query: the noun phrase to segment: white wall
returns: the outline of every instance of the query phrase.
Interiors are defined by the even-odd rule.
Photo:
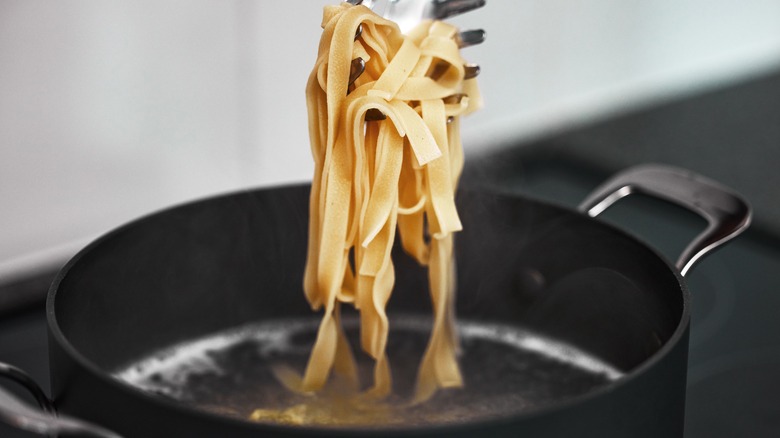
[[[0,283],[47,264],[57,264],[93,237],[125,221],[161,207],[210,194],[252,186],[306,180],[311,172],[303,88],[317,49],[321,6],[336,1],[180,0],[2,0],[0,8]],[[485,27],[489,40],[480,47],[468,49],[467,57],[483,66],[481,80],[487,108],[463,124],[469,152],[539,135],[569,125],[603,117],[615,111],[707,87],[780,66],[780,1],[762,0],[635,0],[489,0],[487,7],[455,21],[465,28]]]

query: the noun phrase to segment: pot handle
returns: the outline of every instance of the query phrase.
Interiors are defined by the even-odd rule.
[[[85,421],[57,413],[55,406],[36,382],[25,372],[14,366],[0,362],[0,375],[19,384],[31,393],[39,404],[39,409],[31,406],[21,400],[8,390],[0,387],[0,420],[13,427],[42,435],[55,437],[60,434],[98,438],[121,438],[119,435],[108,430]]]
[[[705,256],[724,243],[740,234],[749,226],[752,216],[751,206],[743,197],[732,190],[704,177],[687,170],[661,164],[649,164],[632,167],[619,173],[595,189],[578,207],[579,211],[595,217],[621,198],[636,193],[648,195],[677,204],[704,217],[708,223],[708,227],[688,245],[679,257],[676,266],[684,277],[692,267]]]

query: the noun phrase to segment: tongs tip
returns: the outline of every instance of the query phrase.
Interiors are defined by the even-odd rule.
[[[441,20],[457,15],[459,15],[485,6],[487,0],[435,0],[433,4],[433,14],[434,18]]]

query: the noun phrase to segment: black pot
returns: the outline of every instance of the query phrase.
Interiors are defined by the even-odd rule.
[[[180,206],[138,220],[106,235],[83,250],[64,267],[51,288],[47,303],[53,401],[60,413],[59,419],[18,406],[1,408],[7,417],[34,419],[43,431],[76,431],[89,436],[116,436],[90,424],[99,424],[125,437],[216,436],[247,437],[392,436],[451,437],[492,436],[680,437],[683,430],[690,309],[688,292],[682,277],[703,254],[742,231],[751,220],[748,204],[729,190],[687,172],[660,166],[643,166],[617,176],[582,204],[593,216],[621,197],[638,190],[680,203],[704,215],[711,225],[674,266],[636,239],[586,215],[520,197],[463,191],[457,201],[465,230],[455,240],[458,269],[458,318],[473,327],[519,327],[537,343],[515,343],[520,359],[510,355],[486,358],[477,353],[464,367],[466,389],[441,395],[470,402],[473,394],[482,391],[480,382],[470,382],[470,367],[484,370],[499,385],[520,384],[512,399],[518,404],[499,414],[453,424],[400,425],[384,428],[342,428],[264,425],[194,407],[189,403],[145,391],[117,378],[118,369],[127,369],[157,350],[240,326],[279,318],[315,318],[300,292],[307,235],[308,186],[300,186],[241,192]],[[392,315],[424,315],[430,310],[425,272],[396,250],[397,282],[388,312]],[[546,359],[511,370],[509,362],[541,354]],[[582,352],[605,367],[569,360],[574,352]],[[182,387],[204,384],[191,376]],[[246,351],[230,360],[246,360]],[[464,357],[472,350],[466,338]],[[8,399],[2,390],[0,404]]]

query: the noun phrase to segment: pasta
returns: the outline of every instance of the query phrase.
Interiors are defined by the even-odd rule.
[[[312,308],[324,312],[304,376],[292,386],[301,391],[318,391],[333,373],[357,387],[355,363],[340,322],[341,306],[352,305],[360,312],[361,348],[375,360],[373,384],[366,394],[380,399],[393,391],[390,367],[385,351],[390,327],[384,310],[393,289],[395,274],[390,255],[397,233],[404,251],[428,269],[434,321],[429,343],[419,366],[415,402],[424,401],[441,388],[462,386],[462,379],[456,359],[458,345],[454,323],[454,291],[453,234],[462,228],[453,199],[464,160],[459,135],[459,117],[476,109],[481,103],[475,80],[464,78],[464,64],[456,40],[457,28],[439,21],[425,21],[407,35],[402,35],[396,25],[364,7],[344,3],[325,7],[318,56],[306,88],[310,137],[314,166],[310,206],[309,243],[303,289]],[[365,70],[351,85],[349,81],[352,60],[359,57],[365,61]],[[377,111],[384,115],[382,120],[365,121],[376,117]]]

